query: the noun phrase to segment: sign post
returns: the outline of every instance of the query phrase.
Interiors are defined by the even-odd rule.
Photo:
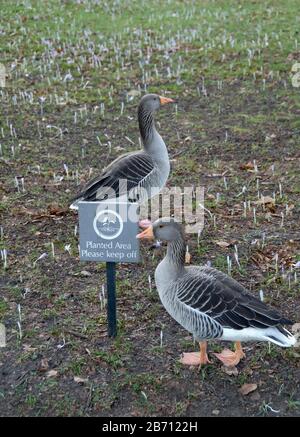
[[[136,238],[138,231],[138,204],[134,203],[118,202],[120,203],[106,201],[98,202],[79,202],[79,212],[80,260],[85,261],[95,261],[106,262],[107,300],[108,336],[115,337],[117,333],[116,298],[116,262],[130,263],[139,262],[139,242]]]
[[[117,328],[116,305],[116,263],[112,262],[107,262],[106,265],[107,287],[107,308],[108,330],[108,335],[111,337],[115,337],[117,333]]]

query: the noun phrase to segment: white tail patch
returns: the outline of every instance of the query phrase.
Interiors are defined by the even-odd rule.
[[[250,341],[269,341],[279,346],[284,347],[289,347],[293,346],[296,342],[295,338],[289,331],[284,328],[283,327],[284,333],[280,332],[278,328],[274,327],[271,327],[264,329],[250,327],[239,330],[232,329],[228,328],[224,328],[222,337],[220,338],[221,340],[236,341],[243,341],[241,342]]]

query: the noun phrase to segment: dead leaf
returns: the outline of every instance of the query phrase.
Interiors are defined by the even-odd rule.
[[[37,350],[37,348],[30,346],[32,345],[24,344],[23,347],[25,352],[33,352]]]
[[[85,270],[84,270],[80,272],[80,275],[87,277],[93,275],[91,273]]]
[[[58,373],[59,372],[55,370],[51,370],[47,372],[46,377],[48,378],[52,377],[56,377]]]
[[[262,196],[260,199],[254,202],[257,205],[265,205],[270,204],[275,205],[275,201],[273,197],[269,196]]]
[[[216,241],[215,243],[220,247],[229,247],[231,244],[225,241]]]
[[[191,256],[189,252],[186,252],[185,257],[185,262],[186,264],[190,264],[191,262]]]
[[[237,376],[239,372],[238,371],[237,367],[235,366],[222,366],[222,368],[221,368],[224,372],[225,373],[230,376]]]
[[[75,376],[74,379],[75,382],[79,384],[88,382],[88,378],[83,378]]]
[[[265,271],[272,267],[271,262],[272,258],[266,254],[266,253],[261,250],[257,250],[257,251],[253,253],[253,254],[250,258],[261,270]]]
[[[243,384],[241,388],[239,389],[239,393],[240,393],[245,396],[254,391],[257,389],[257,384],[254,383],[250,384],[245,383],[247,384]]]
[[[50,215],[54,215],[59,216],[64,215],[69,211],[65,208],[61,208],[56,204],[51,204],[53,205],[49,205],[48,208],[47,208]]]
[[[49,369],[49,364],[47,358],[43,358],[40,363],[38,369],[40,372],[44,372]]]
[[[241,164],[240,167],[240,169],[249,171],[253,171],[254,170],[254,166],[253,162],[249,161],[249,162],[245,164]]]
[[[276,207],[274,198],[270,196],[262,196],[261,199],[258,200],[253,203],[257,205],[257,206],[262,205],[262,206],[267,208],[269,211],[270,212],[274,214],[276,210]]]

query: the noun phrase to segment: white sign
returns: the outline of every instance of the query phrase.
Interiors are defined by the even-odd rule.
[[[131,263],[134,262],[139,262],[139,242],[136,236],[139,231],[138,224],[138,203],[125,203],[103,202],[79,202],[79,225],[80,247],[80,259],[84,261],[123,262]]]

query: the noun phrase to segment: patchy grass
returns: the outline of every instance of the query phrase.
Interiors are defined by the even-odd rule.
[[[300,260],[299,203],[299,121],[300,93],[291,83],[291,65],[300,60],[298,2],[294,0],[262,2],[216,1],[91,1],[71,2],[29,0],[25,2],[6,2],[1,9],[2,18],[0,60],[7,70],[6,87],[0,89],[1,110],[0,123],[0,211],[1,215],[0,250],[7,250],[7,265],[0,259],[0,319],[7,327],[7,347],[1,350],[0,413],[4,416],[51,415],[211,416],[216,409],[221,416],[268,415],[299,416],[299,353],[294,350],[285,350],[263,344],[246,345],[247,358],[240,364],[237,377],[225,374],[212,354],[223,346],[216,342],[209,345],[212,364],[200,370],[184,368],[178,361],[181,352],[196,349],[191,337],[167,315],[161,305],[154,286],[149,290],[148,282],[162,254],[143,246],[141,265],[119,265],[117,274],[119,335],[115,340],[107,339],[105,308],[101,310],[98,294],[105,282],[104,264],[79,263],[76,232],[77,216],[67,209],[70,199],[83,183],[119,154],[139,147],[136,113],[138,94],[146,91],[164,93],[178,99],[177,109],[162,110],[157,116],[160,131],[168,146],[172,160],[172,171],[168,185],[205,185],[205,206],[213,216],[205,215],[205,227],[199,243],[193,234],[188,241],[193,264],[208,262],[226,273],[231,259],[231,274],[255,294],[263,289],[266,302],[279,309],[287,317],[300,321],[299,279],[294,264]],[[245,398],[237,390],[248,382],[258,384],[258,389]],[[255,204],[262,195],[274,196],[275,203],[270,205]],[[18,304],[21,308],[22,339],[18,325]],[[235,244],[238,251],[240,267],[235,263]],[[229,241],[229,247],[219,247],[218,241]]]

